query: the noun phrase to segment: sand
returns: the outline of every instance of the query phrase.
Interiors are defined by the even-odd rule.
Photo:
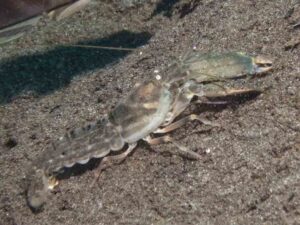
[[[62,21],[52,21],[44,17],[35,28],[21,39],[0,48],[0,171],[0,224],[6,225],[111,224],[300,224],[300,158],[299,139],[300,123],[299,119],[300,47],[296,45],[291,48],[285,47],[288,42],[299,37],[300,28],[291,26],[300,20],[299,1],[232,0],[228,1],[203,0],[199,1],[147,1],[143,4],[128,8],[105,1],[95,1],[85,9]],[[193,47],[202,52],[242,51],[252,55],[263,55],[273,60],[275,69],[265,76],[246,80],[247,87],[266,89],[260,96],[242,101],[236,101],[225,106],[210,107],[192,106],[187,112],[194,112],[221,125],[218,129],[205,126],[198,122],[192,122],[172,133],[173,137],[203,157],[200,161],[192,161],[170,153],[175,147],[167,144],[151,147],[141,141],[134,152],[120,165],[112,166],[103,172],[95,186],[91,187],[99,160],[93,160],[89,164],[72,168],[67,179],[63,179],[50,197],[42,212],[35,214],[26,206],[24,188],[26,171],[30,165],[51,141],[56,140],[68,130],[100,118],[111,110],[122,97],[126,96],[136,82],[153,77],[155,70],[161,71],[168,65]],[[134,48],[134,51],[114,51],[69,47],[64,44],[101,45]]]

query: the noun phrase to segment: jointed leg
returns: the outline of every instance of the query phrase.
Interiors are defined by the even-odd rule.
[[[138,143],[132,143],[134,144],[129,144],[128,148],[123,153],[116,155],[111,155],[104,157],[100,163],[100,165],[97,169],[96,173],[95,174],[95,178],[91,185],[93,187],[99,178],[100,175],[102,171],[111,166],[114,164],[119,164],[133,151],[137,144]]]
[[[255,89],[246,88],[238,89],[226,87],[224,83],[217,82],[213,83],[205,84],[198,84],[194,82],[190,82],[188,86],[187,84],[186,90],[190,95],[197,96],[200,100],[204,98],[204,102],[209,98],[214,98],[231,96],[245,94],[256,92],[260,92],[259,90]]]
[[[208,98],[223,97],[230,95],[242,94],[252,92],[257,90],[251,89],[232,89],[224,87],[221,83],[200,84],[195,82],[191,80],[187,82],[181,90],[174,103],[172,109],[171,115],[167,119],[165,124],[160,128],[152,133],[167,133],[176,129],[182,126],[190,121],[197,120],[207,125],[214,126],[220,126],[217,124],[215,124],[203,118],[200,118],[197,114],[192,114],[177,121],[172,123],[177,116],[187,108],[191,101],[194,96],[200,97],[199,98],[197,103],[201,103],[206,102],[204,99]],[[180,153],[190,157],[194,159],[199,159],[200,155],[190,150],[186,147],[181,145],[172,139],[169,135],[156,138],[152,138],[149,136],[143,139],[152,145],[169,142],[175,145],[180,151]],[[224,104],[227,102],[216,102],[219,104]]]
[[[176,129],[182,126],[188,122],[191,121],[197,120],[206,125],[213,126],[219,126],[219,125],[210,121],[195,114],[191,114],[191,115],[185,117],[177,121],[166,126],[162,128],[160,128],[153,132],[154,133],[167,133]]]
[[[194,96],[198,96],[198,101],[195,102],[198,103],[221,104],[225,104],[228,102],[223,101],[219,101],[215,102],[209,101],[208,98],[224,97],[232,95],[243,94],[249,93],[258,90],[250,89],[233,89],[226,87],[221,83],[211,83],[207,84],[197,83],[194,81],[189,81],[181,88],[177,97],[176,98],[174,103],[172,107],[172,111],[169,117],[165,120],[167,121],[164,126],[171,124],[177,116],[183,112],[189,105]]]
[[[178,154],[186,158],[197,160],[198,160],[202,157],[199,154],[180,144],[174,140],[168,135],[167,135],[160,137],[156,138],[152,138],[149,136],[147,136],[144,140],[151,145],[154,145],[166,143],[171,143],[176,146],[176,147],[179,151],[178,150]]]

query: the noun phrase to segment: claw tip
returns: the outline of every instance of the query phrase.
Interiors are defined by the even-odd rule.
[[[259,55],[260,56],[257,56],[253,58],[253,62],[255,66],[255,73],[264,73],[270,71],[272,68],[272,61],[269,59],[263,56]]]

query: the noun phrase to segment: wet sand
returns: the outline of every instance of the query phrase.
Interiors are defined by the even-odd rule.
[[[0,47],[0,125],[0,220],[0,224],[10,225],[51,224],[197,224],[300,224],[300,166],[299,127],[300,47],[285,48],[286,43],[300,36],[300,29],[291,26],[300,16],[300,5],[293,7],[298,1],[249,1],[245,0],[217,1],[205,0],[201,1],[168,1],[175,4],[146,3],[138,7],[124,8],[96,1],[85,9],[71,17],[59,22],[44,18],[29,34],[9,45]],[[167,144],[151,147],[140,141],[134,153],[121,164],[109,168],[102,173],[97,185],[90,187],[99,161],[95,160],[86,165],[73,168],[68,179],[61,180],[60,184],[51,195],[42,212],[34,215],[26,205],[24,194],[24,179],[28,166],[43,150],[47,144],[63,135],[66,131],[102,117],[114,107],[118,101],[130,91],[136,82],[153,77],[155,69],[161,71],[168,64],[194,47],[203,52],[243,51],[253,55],[265,55],[274,61],[274,70],[265,76],[247,80],[248,87],[265,89],[264,93],[255,98],[223,106],[204,108],[194,105],[187,112],[196,112],[222,126],[218,128],[207,127],[197,122],[189,123],[172,133],[173,137],[203,157],[200,161],[193,161],[168,153],[175,147]],[[134,51],[113,51],[68,47],[63,44],[99,45],[134,48]]]

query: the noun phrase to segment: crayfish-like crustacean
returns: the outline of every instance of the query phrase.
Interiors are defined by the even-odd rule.
[[[151,144],[157,144],[171,141],[184,154],[195,159],[201,158],[198,154],[175,142],[167,133],[180,127],[189,121],[196,120],[206,124],[213,125],[212,123],[194,114],[175,120],[189,105],[196,95],[201,103],[216,97],[248,93],[258,90],[245,88],[241,89],[233,89],[226,86],[231,80],[241,76],[252,75],[266,72],[271,69],[272,62],[261,57],[250,57],[242,53],[237,52],[218,54],[214,53],[202,54],[194,51],[185,56],[177,63],[171,64],[166,70],[164,76],[156,76],[156,79],[146,81],[138,84],[130,94],[124,99],[104,118],[81,128],[76,129],[68,133],[58,141],[49,146],[34,163],[28,175],[27,203],[32,210],[40,209],[46,200],[48,191],[58,184],[56,177],[65,167],[72,167],[75,163],[85,164],[92,158],[103,158],[99,168],[104,169],[105,162],[113,160],[122,160],[135,148],[139,140],[143,140]],[[121,151],[119,155],[109,155],[113,151]],[[154,137],[158,132],[160,136]]]

